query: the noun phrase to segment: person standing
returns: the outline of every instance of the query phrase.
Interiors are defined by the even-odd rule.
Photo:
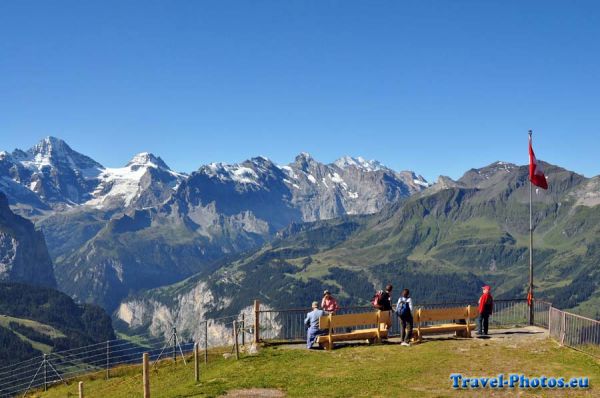
[[[340,308],[336,300],[331,294],[329,290],[325,290],[323,296],[321,303],[321,307],[323,311],[327,314],[334,314]]]
[[[304,321],[304,323],[307,328],[307,348],[310,349],[318,336],[325,332],[319,329],[319,318],[324,315],[324,311],[318,309],[318,302],[314,301],[312,304],[312,311],[308,313]]]
[[[397,303],[396,309],[396,313],[400,319],[401,323],[401,345],[406,346],[410,346],[410,339],[412,338],[413,324],[413,305],[412,301],[410,297],[410,293],[409,289],[404,288],[402,292]]]
[[[392,284],[388,284],[383,291],[378,292],[376,296],[378,296],[376,300],[372,305],[379,310],[384,311],[392,311],[392,301],[391,295],[393,288]]]
[[[394,287],[390,284],[385,286],[385,290],[377,292],[374,298],[372,303],[375,308],[381,311],[388,311],[389,315],[388,319],[387,324],[388,329],[390,329],[392,325],[392,320],[391,316],[392,308],[392,301],[391,294]]]
[[[481,288],[483,292],[479,300],[479,304],[478,331],[475,333],[478,335],[488,335],[489,317],[493,311],[493,298],[490,292],[491,290],[490,286],[486,285]]]

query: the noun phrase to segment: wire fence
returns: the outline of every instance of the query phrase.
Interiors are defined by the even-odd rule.
[[[172,327],[171,332],[166,334],[162,333],[158,336],[148,333],[103,342],[72,349],[48,353],[17,363],[0,367],[0,397],[26,396],[29,392],[41,389],[46,390],[52,385],[66,383],[83,375],[110,378],[112,374],[121,373],[128,365],[140,365],[143,353],[148,353],[154,368],[160,359],[171,358],[174,362],[181,361],[185,362],[185,356],[193,352],[195,341],[177,332],[177,327]],[[209,325],[214,327],[218,325],[218,330],[234,330],[230,325],[235,321],[239,322],[241,340],[245,340],[248,330],[244,327],[244,317],[232,316],[202,322],[200,329],[200,337],[196,339],[200,348],[204,350],[204,363],[223,353],[218,350],[214,352],[210,350],[217,346],[223,346],[223,342],[233,341],[233,334],[225,339],[217,339],[209,333]]]

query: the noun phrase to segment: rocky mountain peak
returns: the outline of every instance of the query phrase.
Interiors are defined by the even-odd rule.
[[[166,170],[171,170],[167,164],[159,157],[151,153],[147,152],[142,152],[137,154],[127,163],[126,167],[139,166],[144,166],[158,168]]]
[[[356,157],[357,158],[346,155],[338,159],[334,163],[335,165],[343,169],[350,167],[355,167],[363,171],[370,172],[379,170],[385,168],[379,161],[373,160],[367,160],[360,156]]]
[[[47,136],[29,150],[30,153],[37,155],[43,155],[50,156],[53,154],[57,155],[68,152],[73,150],[61,139],[51,136]]]
[[[302,152],[296,156],[293,165],[294,165],[299,169],[303,171],[308,171],[311,165],[312,164],[316,163],[316,160],[308,153],[306,152]]]
[[[467,186],[474,187],[480,187],[495,183],[504,178],[512,174],[519,172],[519,166],[511,163],[501,161],[497,161],[489,165],[479,168],[474,168],[467,171],[457,182],[461,183]]]
[[[103,169],[102,165],[90,158],[73,150],[66,142],[56,137],[48,136],[32,147],[26,152],[15,150],[12,155],[18,160],[22,160],[26,168],[40,170],[47,166],[57,168],[68,167],[74,170],[84,171],[84,174],[94,174],[89,172],[92,170]]]

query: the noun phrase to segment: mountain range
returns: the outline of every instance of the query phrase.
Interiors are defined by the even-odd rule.
[[[158,157],[148,153],[137,154],[124,168],[107,168],[92,159],[73,150],[62,140],[49,136],[27,151],[0,152],[0,180],[14,211],[32,218],[43,231],[55,265],[58,287],[78,300],[97,303],[110,310],[116,308],[122,298],[133,292],[178,281],[197,272],[216,269],[223,259],[258,247],[272,238],[277,231],[292,223],[329,219],[350,214],[370,214],[426,188],[429,183],[411,171],[397,172],[373,161],[345,156],[331,164],[320,163],[306,153],[300,153],[292,164],[280,166],[263,157],[256,157],[238,164],[211,163],[188,175],[173,171]]]

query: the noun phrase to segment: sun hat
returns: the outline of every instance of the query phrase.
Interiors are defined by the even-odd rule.
[[[318,304],[319,305],[317,301],[313,301],[312,304],[312,308],[318,308]]]

